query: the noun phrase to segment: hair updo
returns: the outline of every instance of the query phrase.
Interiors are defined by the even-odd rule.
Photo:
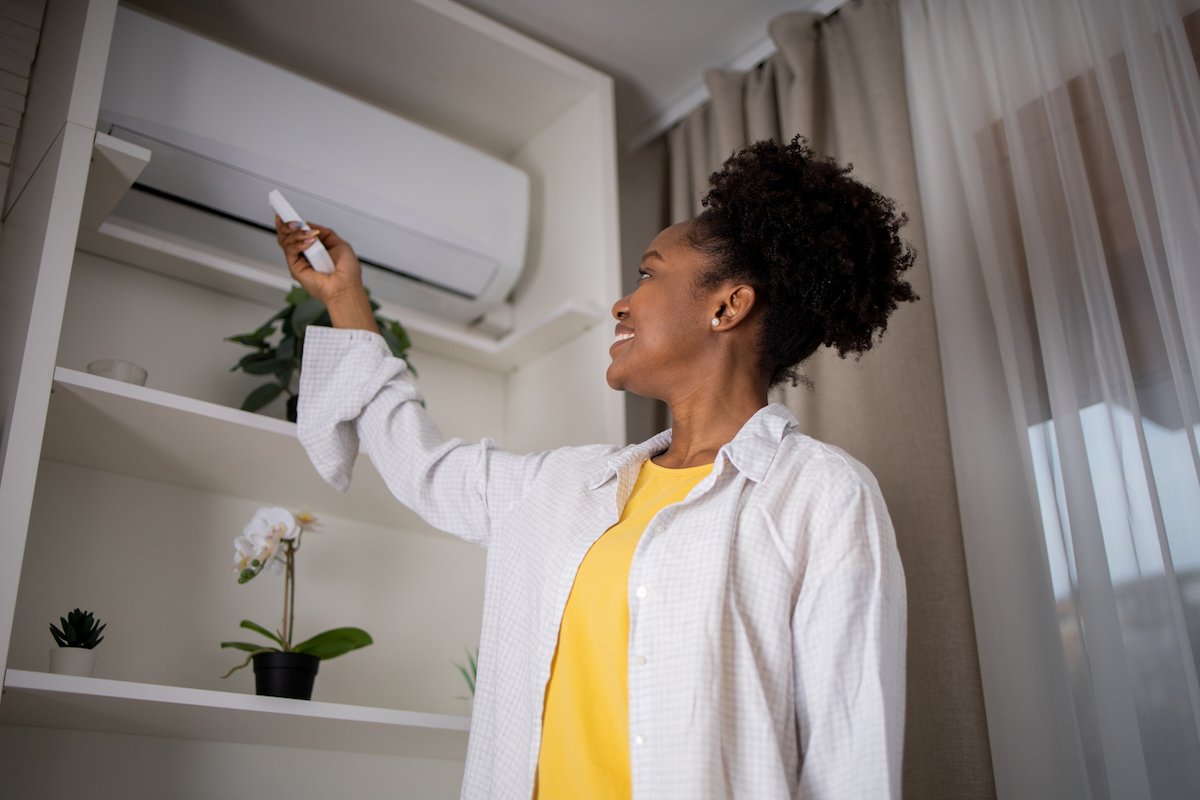
[[[752,285],[763,308],[760,324],[759,362],[772,387],[788,379],[795,385],[801,381],[798,366],[822,345],[836,348],[840,357],[866,352],[886,329],[888,317],[901,303],[919,299],[902,274],[913,265],[915,251],[897,235],[908,215],[896,213],[895,202],[849,176],[852,168],[815,154],[798,135],[787,145],[762,140],[733,155],[709,180],[711,188],[702,201],[705,208],[687,233],[690,244],[709,258],[708,269],[699,282],[706,289],[730,280]]]

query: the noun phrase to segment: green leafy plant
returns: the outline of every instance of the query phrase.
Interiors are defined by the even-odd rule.
[[[288,419],[295,421],[297,394],[292,387],[301,367],[305,332],[309,325],[331,326],[330,315],[322,302],[297,285],[285,297],[288,304],[254,332],[227,337],[226,341],[234,342],[254,349],[234,366],[231,371],[241,370],[252,375],[271,376],[271,380],[252,390],[242,403],[242,409],[251,412],[259,410],[283,394],[288,393]],[[379,331],[395,357],[405,358],[412,343],[400,322],[375,316]],[[372,310],[377,311],[381,306],[371,299]],[[415,377],[416,372],[410,365],[409,369]]]
[[[472,699],[475,693],[475,687],[477,671],[478,647],[473,655],[471,651],[464,648],[467,656],[467,666],[456,662],[452,662],[462,675],[468,686],[469,691]],[[455,699],[469,699],[465,696],[459,696]]]
[[[371,636],[364,630],[351,627],[332,629],[318,634],[297,644],[293,644],[295,617],[295,556],[300,547],[302,534],[317,530],[317,519],[307,511],[293,514],[284,508],[260,508],[243,530],[243,534],[235,539],[235,568],[238,573],[238,583],[243,584],[254,578],[269,566],[275,571],[285,573],[283,617],[281,627],[274,632],[249,620],[243,620],[239,626],[263,635],[276,646],[234,641],[221,642],[221,647],[237,649],[250,654],[243,663],[230,669],[222,678],[227,678],[235,671],[249,665],[254,655],[261,652],[295,652],[309,654],[323,660],[331,659],[373,643]]]
[[[102,641],[104,637],[100,635],[106,626],[94,618],[92,612],[83,611],[77,608],[68,614],[66,618],[60,618],[61,630],[50,624],[50,630],[59,647],[74,647],[92,649]]]

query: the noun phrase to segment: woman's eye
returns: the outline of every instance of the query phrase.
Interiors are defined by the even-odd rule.
[[[638,270],[639,278],[639,282],[650,276],[649,275],[648,273],[642,270]]]

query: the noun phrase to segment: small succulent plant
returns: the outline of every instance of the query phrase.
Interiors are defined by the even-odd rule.
[[[60,647],[76,647],[88,649],[92,649],[103,640],[101,633],[106,626],[94,618],[92,612],[85,612],[77,608],[68,614],[66,618],[60,618],[61,631],[51,623],[50,630],[55,640]]]

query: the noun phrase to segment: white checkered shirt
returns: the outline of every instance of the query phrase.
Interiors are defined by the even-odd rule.
[[[845,453],[799,433],[787,409],[774,404],[759,411],[718,454],[712,471],[682,502],[663,508],[650,522],[634,553],[629,580],[628,695],[633,799],[642,800],[721,798],[899,798],[904,722],[906,599],[903,573],[885,504],[872,474]],[[562,615],[579,564],[595,540],[616,522],[644,461],[668,447],[669,431],[639,445],[572,447],[523,456],[504,452],[493,442],[445,441],[418,402],[422,396],[374,332],[308,328],[300,389],[299,436],[318,471],[333,486],[345,490],[360,441],[396,497],[435,527],[488,548],[478,679],[462,798],[530,800],[536,774],[545,691]]]

